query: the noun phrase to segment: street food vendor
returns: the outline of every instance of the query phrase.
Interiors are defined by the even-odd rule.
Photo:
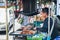
[[[46,6],[45,8],[42,8],[42,10],[41,14],[44,20],[43,27],[40,29],[39,30],[43,32],[48,32],[48,16],[49,10]],[[51,17],[50,20],[50,27],[52,27],[53,21]]]
[[[48,32],[48,18],[49,10],[46,6],[45,8],[42,8],[42,10],[41,14],[44,20],[43,27],[42,28],[38,28],[36,29],[42,32]],[[56,17],[54,15],[55,20],[54,24],[54,28],[52,32],[51,39],[52,40],[54,40],[54,38],[57,38],[55,37],[60,36],[60,30],[59,32],[60,28],[60,20]],[[50,16],[50,30],[53,24],[53,18],[52,20],[53,16],[52,18]]]
[[[42,8],[41,16],[43,17],[44,22],[43,23],[43,27],[41,28],[36,28],[37,30],[41,32],[46,32],[44,33],[48,32],[48,18],[49,12],[49,8],[45,7],[46,8]],[[51,29],[53,22],[52,18],[50,16],[50,29]]]

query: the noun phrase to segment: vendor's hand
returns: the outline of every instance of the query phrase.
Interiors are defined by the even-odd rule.
[[[36,30],[36,26],[35,28],[32,29],[35,30]]]
[[[23,30],[24,31],[28,29],[28,27],[24,27]]]
[[[21,27],[21,29],[24,29],[24,27]]]

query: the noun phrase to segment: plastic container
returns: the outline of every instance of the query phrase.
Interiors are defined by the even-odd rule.
[[[43,40],[44,38],[43,39],[44,35],[42,34],[40,34],[40,40]]]
[[[46,40],[45,34],[40,33],[42,34],[37,34],[31,37],[32,36],[27,36],[27,40]]]
[[[33,40],[42,40],[43,39],[43,35],[41,34],[37,34],[37,36],[36,34],[34,38],[33,36]]]
[[[31,36],[27,36],[27,40],[33,40]]]

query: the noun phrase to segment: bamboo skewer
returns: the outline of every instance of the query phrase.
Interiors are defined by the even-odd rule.
[[[6,15],[6,40],[8,40],[8,21],[7,10],[7,0],[5,2],[5,7],[6,11],[5,9]]]

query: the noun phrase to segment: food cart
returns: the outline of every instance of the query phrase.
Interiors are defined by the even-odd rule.
[[[23,1],[23,11],[21,11],[19,13],[23,14],[22,14],[27,16],[37,15],[39,12],[37,8],[36,5],[37,5],[35,0],[34,0],[33,1],[31,0],[29,1],[29,4],[24,4],[26,2],[26,0],[25,1]],[[25,36],[26,37],[26,36],[32,36],[35,35],[36,33],[35,33],[32,35],[32,34],[30,35],[30,34],[20,34],[21,31],[16,31],[16,32],[13,31],[12,33],[9,34],[13,36],[14,35],[14,37],[16,37],[16,34],[17,36]],[[48,26],[48,35],[47,35],[47,40],[50,40],[50,26]],[[26,5],[28,5],[29,8],[26,8]],[[50,25],[50,21],[48,22],[48,25]],[[48,20],[50,20],[50,14],[49,14],[49,19]],[[6,33],[8,34],[7,32],[9,31],[6,31]],[[33,4],[35,4],[34,7]],[[50,10],[49,10],[49,13],[50,13]],[[52,30],[53,30],[53,27],[52,27]],[[49,8],[50,9],[50,7]],[[8,35],[7,36],[8,37]],[[15,38],[14,39],[15,40]],[[28,1],[28,0],[27,0]],[[31,4],[32,4],[32,5]],[[36,9],[35,8],[36,8]],[[28,9],[29,9],[29,10]],[[33,10],[34,10],[34,11]],[[37,25],[37,24],[36,24]],[[13,28],[14,29],[14,28]],[[6,29],[7,30],[7,29]],[[51,31],[52,32],[52,31]],[[40,34],[40,33],[39,33]],[[8,39],[8,38],[7,38]],[[42,40],[42,39],[41,40]]]

